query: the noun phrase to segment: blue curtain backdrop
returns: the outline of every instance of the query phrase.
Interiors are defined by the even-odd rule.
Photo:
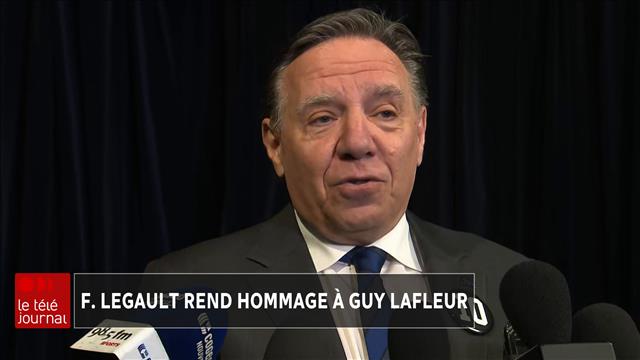
[[[61,358],[82,331],[17,331],[13,329],[13,273],[19,272],[140,272],[150,259],[205,239],[245,227],[266,219],[287,202],[286,191],[273,173],[260,141],[260,121],[264,111],[265,81],[278,56],[298,29],[319,15],[360,5],[382,9],[392,18],[401,18],[415,33],[425,51],[430,99],[425,163],[420,167],[410,208],[421,217],[451,228],[477,233],[529,256],[549,262],[561,269],[570,284],[575,309],[601,300],[625,307],[639,323],[640,310],[640,4],[635,1],[401,1],[290,1],[228,1],[0,2],[0,209],[1,323],[6,330],[0,338],[3,358]]]

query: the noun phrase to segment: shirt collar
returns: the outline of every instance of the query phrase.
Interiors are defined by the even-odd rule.
[[[411,239],[408,222],[406,218],[406,214],[404,214],[393,229],[370,245],[378,247],[386,252],[397,261],[403,265],[419,272],[421,268]],[[321,272],[332,266],[350,250],[355,246],[352,245],[344,245],[336,244],[321,240],[310,231],[301,220],[296,211],[294,211],[297,223],[309,250],[311,256],[317,272]]]

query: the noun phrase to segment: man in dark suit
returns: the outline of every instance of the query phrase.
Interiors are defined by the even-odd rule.
[[[471,272],[476,274],[476,290],[483,315],[475,330],[433,331],[406,331],[401,338],[412,339],[402,346],[414,347],[420,353],[453,358],[502,358],[503,327],[506,320],[498,300],[498,288],[503,274],[513,265],[525,259],[520,255],[477,236],[447,230],[419,219],[406,210],[417,170],[422,160],[427,119],[426,94],[419,45],[407,27],[368,10],[357,9],[324,16],[301,30],[273,74],[271,86],[272,111],[262,124],[263,142],[277,174],[285,180],[292,204],[269,221],[231,235],[201,243],[149,263],[149,272],[189,272],[304,273],[347,274],[364,271],[368,272],[417,274],[429,272]],[[386,358],[394,351],[388,348],[387,331],[371,332],[358,328],[339,328],[335,330],[311,330],[288,332],[286,337],[274,335],[274,330],[229,330],[222,353],[223,358]],[[365,263],[377,263],[375,270],[358,268]]]

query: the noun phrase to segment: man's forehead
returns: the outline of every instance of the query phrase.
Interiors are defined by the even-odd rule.
[[[378,76],[387,78],[387,81],[397,79],[400,83],[407,78],[407,72],[399,58],[387,47],[382,43],[374,39],[349,37],[330,40],[313,47],[298,57],[287,69],[285,73],[285,81],[294,86],[308,81],[328,79],[339,77]]]
[[[301,68],[298,74],[303,78],[312,80],[340,76],[345,76],[356,75],[367,72],[387,72],[398,76],[402,76],[402,68],[398,67],[396,63],[390,60],[354,60],[336,61],[333,59],[327,59],[314,62],[307,62],[305,67]]]

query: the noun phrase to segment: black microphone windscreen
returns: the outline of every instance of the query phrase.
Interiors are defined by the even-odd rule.
[[[573,342],[608,342],[612,343],[617,359],[640,359],[640,335],[633,320],[627,312],[616,305],[604,303],[598,303],[587,306],[576,313],[573,318]]]
[[[540,261],[531,260],[517,264],[506,273],[500,285],[500,300],[506,315],[518,334],[527,345],[532,346],[543,344],[552,344],[567,343],[571,341],[572,322],[571,299],[567,283],[565,278],[560,271],[551,265]]]

